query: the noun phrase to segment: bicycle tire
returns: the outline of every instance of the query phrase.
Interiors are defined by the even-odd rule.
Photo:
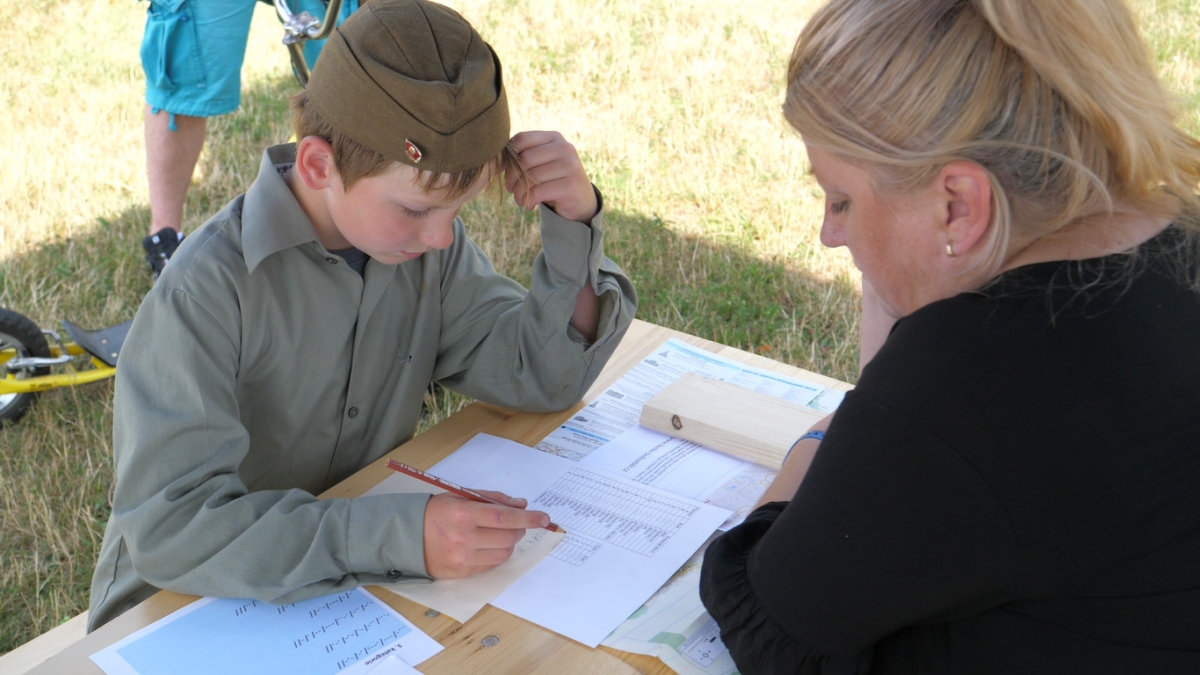
[[[25,357],[50,357],[49,346],[39,327],[32,321],[19,313],[6,309],[0,308],[0,349],[15,348],[18,356]],[[23,393],[0,394],[0,429],[13,424],[26,413],[30,405],[37,397],[37,392]],[[51,371],[47,366],[22,370],[14,375],[17,379],[47,375]],[[0,376],[7,377],[13,376],[5,370]]]

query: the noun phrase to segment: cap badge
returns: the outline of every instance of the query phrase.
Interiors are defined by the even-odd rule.
[[[419,148],[413,143],[407,139],[405,139],[405,151],[407,155],[412,161],[414,163],[419,163],[423,156]]]

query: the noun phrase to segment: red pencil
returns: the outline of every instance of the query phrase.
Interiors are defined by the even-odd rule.
[[[392,459],[388,459],[388,468],[408,475],[464,498],[479,502],[508,506],[478,492],[458,485],[432,475],[424,471]],[[562,529],[552,522],[545,529],[554,532],[558,532]]]

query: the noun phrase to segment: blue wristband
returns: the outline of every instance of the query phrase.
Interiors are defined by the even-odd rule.
[[[823,441],[826,432],[820,431],[809,431],[796,440],[785,455],[784,462],[785,464],[796,444],[804,440],[810,439],[814,439],[819,442]]]
[[[801,441],[808,439],[814,439],[819,442],[824,440],[825,435],[825,431],[810,431],[797,439],[793,446]]]

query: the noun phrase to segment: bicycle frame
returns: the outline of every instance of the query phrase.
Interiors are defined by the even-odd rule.
[[[68,372],[30,377],[18,379],[14,374],[8,374],[0,380],[0,395],[32,393],[99,381],[115,375],[116,368],[101,361],[93,356],[89,359],[93,368],[84,370],[72,370]],[[44,331],[52,340],[50,347],[51,356],[47,358],[36,358],[26,359],[36,366],[47,366],[69,364],[75,357],[89,355],[83,348],[71,341],[63,342],[56,332]],[[15,348],[0,349],[0,372],[5,372],[2,367],[19,357]]]
[[[285,32],[283,43],[287,46],[295,75],[302,88],[306,87],[311,74],[302,52],[304,42],[308,40],[319,40],[327,38],[336,26],[343,0],[328,0],[325,15],[321,20],[304,11],[296,14],[288,4],[295,0],[273,0],[277,15],[283,24]]]

